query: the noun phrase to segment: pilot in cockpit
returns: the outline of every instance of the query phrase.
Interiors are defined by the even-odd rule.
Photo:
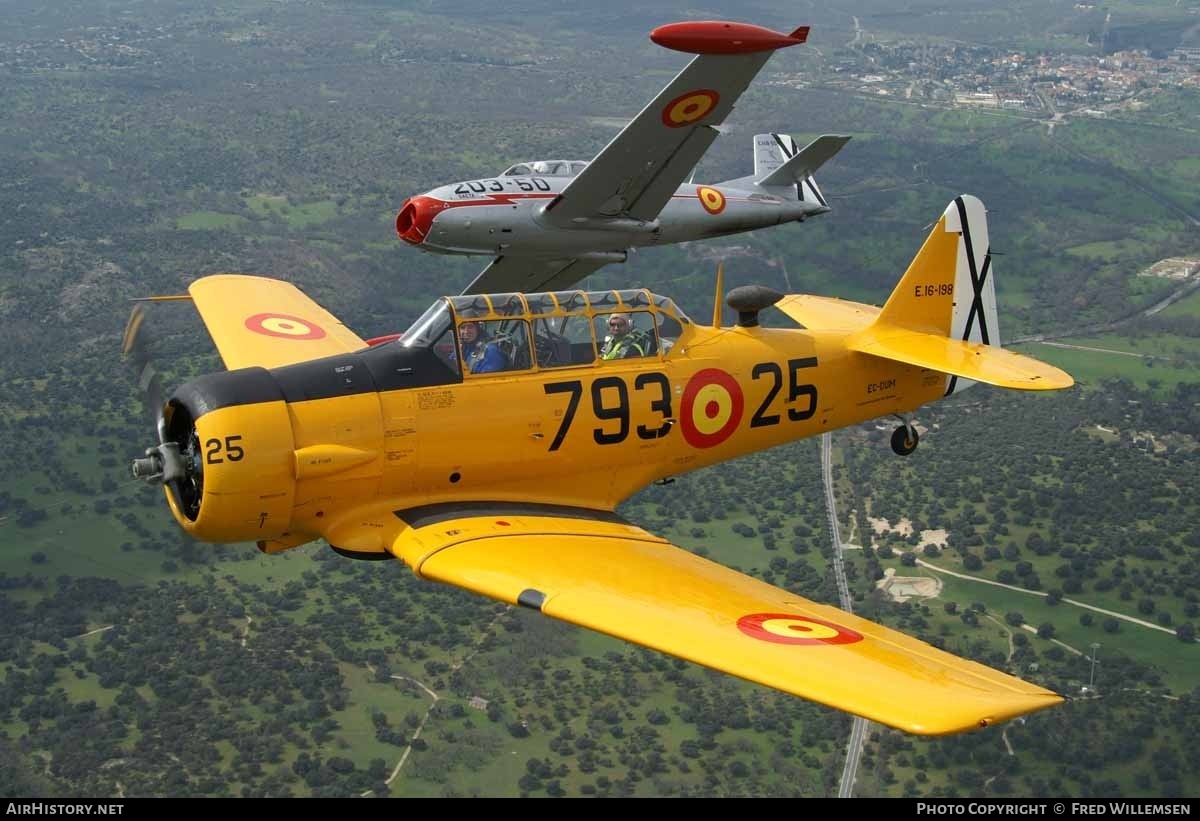
[[[508,364],[505,356],[496,342],[488,337],[482,323],[475,321],[468,321],[459,325],[459,333],[464,371],[473,374],[496,372],[504,370]]]
[[[609,360],[647,356],[647,347],[644,335],[633,327],[632,319],[629,315],[617,313],[610,315],[607,321],[608,334],[605,338],[600,351],[600,359]]]

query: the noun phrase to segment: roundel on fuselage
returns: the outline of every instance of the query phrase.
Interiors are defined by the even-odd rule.
[[[706,368],[691,377],[684,389],[681,402],[680,427],[685,440],[695,448],[708,448],[721,444],[734,432],[742,419],[744,408],[744,396],[736,380],[727,372],[714,368]]]
[[[697,193],[700,203],[705,210],[710,214],[716,215],[721,213],[724,209],[726,204],[726,198],[720,191],[714,188],[706,186],[701,186],[697,188]]]

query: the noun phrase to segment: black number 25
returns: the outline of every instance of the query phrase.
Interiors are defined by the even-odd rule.
[[[236,443],[242,440],[242,435],[233,435],[224,437],[224,442],[218,438],[211,438],[205,441],[205,460],[207,464],[219,464],[227,460],[231,462],[241,461],[244,457],[244,449]]]
[[[803,421],[814,416],[817,405],[817,390],[815,385],[798,381],[800,369],[816,367],[818,363],[815,357],[788,360],[789,378],[788,402],[787,414],[790,421]],[[752,377],[755,381],[769,374],[772,383],[765,398],[751,419],[751,427],[761,427],[779,424],[781,418],[779,414],[767,414],[766,412],[779,392],[783,383],[782,370],[777,362],[765,362],[755,365],[752,371]],[[807,400],[801,408],[793,406],[801,397]]]

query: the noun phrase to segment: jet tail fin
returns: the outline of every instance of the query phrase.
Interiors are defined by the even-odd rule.
[[[755,184],[762,187],[795,186],[797,198],[802,201],[807,200],[827,205],[813,177],[817,170],[840,151],[851,138],[843,135],[826,135],[819,137],[800,150],[791,135],[771,133],[756,135],[754,139]]]

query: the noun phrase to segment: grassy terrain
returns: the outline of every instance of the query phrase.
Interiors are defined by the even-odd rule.
[[[1026,343],[1013,348],[1046,361],[1067,371],[1081,384],[1096,385],[1106,379],[1124,378],[1141,387],[1147,387],[1152,383],[1170,385],[1175,383],[1200,381],[1200,365],[1180,366],[1146,357],[1130,356],[1117,352],[1069,349],[1040,343]],[[1065,339],[1061,341],[1067,344],[1090,345],[1087,340]]]

